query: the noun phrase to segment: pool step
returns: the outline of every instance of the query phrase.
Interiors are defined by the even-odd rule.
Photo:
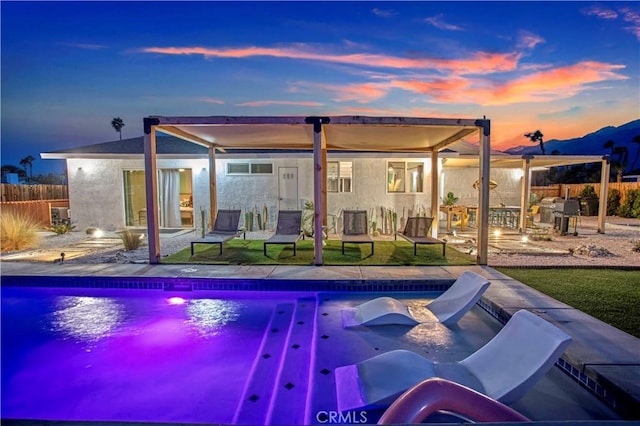
[[[274,385],[277,381],[284,349],[286,344],[295,308],[295,303],[283,303],[277,305],[273,312],[258,353],[255,360],[242,396],[233,420],[233,424],[246,424],[261,425],[265,424],[272,397]]]
[[[298,299],[289,330],[288,337],[268,414],[266,424],[273,425],[297,425],[304,424],[305,418],[305,409],[309,383],[310,367],[313,355],[313,338],[317,301],[315,297],[306,297]]]

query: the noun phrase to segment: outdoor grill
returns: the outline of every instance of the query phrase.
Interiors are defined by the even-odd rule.
[[[569,226],[570,218],[576,218],[580,213],[580,205],[578,200],[574,199],[560,199],[555,202],[553,212],[554,220],[554,229],[557,229],[561,235],[567,235]],[[574,230],[573,235],[577,237],[577,219],[574,222]]]
[[[559,197],[546,197],[541,199],[540,206],[540,222],[545,223],[554,224],[554,217],[555,203],[558,201],[562,201],[563,199]]]

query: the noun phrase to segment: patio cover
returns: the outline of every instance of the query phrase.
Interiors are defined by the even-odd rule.
[[[322,265],[322,223],[324,199],[323,192],[327,150],[429,153],[437,169],[438,151],[478,131],[480,148],[479,164],[480,198],[478,249],[478,264],[487,264],[488,232],[488,186],[489,166],[490,149],[489,145],[490,121],[485,119],[340,116],[312,117],[294,116],[238,117],[222,116],[200,117],[175,117],[151,116],[144,119],[145,163],[147,191],[147,221],[149,229],[149,249],[150,263],[159,263],[160,258],[157,213],[156,153],[155,140],[157,131],[205,146],[209,148],[211,209],[213,214],[217,207],[215,183],[215,152],[230,148],[239,149],[313,149],[314,165],[315,244],[315,265]],[[438,170],[432,170],[431,183],[432,194],[438,194]],[[432,197],[431,204],[432,211],[439,212],[437,195]]]

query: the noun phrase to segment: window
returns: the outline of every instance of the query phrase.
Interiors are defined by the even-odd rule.
[[[344,162],[327,162],[327,192],[352,192],[352,162]]]
[[[424,164],[421,162],[416,162],[390,161],[388,164],[388,169],[387,188],[389,193],[419,193],[423,192],[424,171]]]
[[[227,175],[236,175],[259,174],[273,174],[273,163],[256,163],[250,162],[238,163],[232,162],[234,163],[227,163],[226,172]]]

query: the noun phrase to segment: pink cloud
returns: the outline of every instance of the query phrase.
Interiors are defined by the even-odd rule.
[[[107,46],[96,44],[73,43],[72,43],[63,42],[59,44],[63,45],[73,47],[81,49],[94,50],[103,49],[107,48]]]
[[[198,98],[197,100],[201,102],[216,104],[222,104],[226,103],[222,100],[211,98],[201,97],[203,98]]]
[[[362,53],[348,54],[334,54],[317,52],[302,49],[303,45],[293,47],[273,48],[256,47],[234,48],[224,48],[220,49],[199,47],[150,47],[141,49],[146,53],[154,53],[172,55],[201,55],[207,58],[245,58],[257,56],[266,56],[280,58],[321,61],[326,62],[363,66],[402,69],[431,69],[458,74],[485,74],[497,72],[511,71],[516,69],[521,55],[517,53],[499,53],[477,52],[466,58],[460,59],[414,58],[405,58],[394,56]]]
[[[408,81],[396,80],[390,84],[394,87],[425,95],[436,100],[443,102],[447,102],[452,101],[457,103],[460,99],[460,95],[469,89],[471,82],[463,78],[440,78],[429,81],[407,80]]]
[[[609,20],[616,19],[619,15],[613,10],[604,8],[597,6],[592,6],[582,10],[583,14],[591,16],[595,16],[599,18]]]
[[[333,100],[337,102],[344,102],[355,101],[362,104],[369,103],[385,96],[391,87],[386,83],[370,83],[346,85],[316,84],[318,83],[296,83],[291,89],[292,92],[321,92],[330,93]]]
[[[398,14],[394,11],[390,9],[385,9],[373,8],[371,11],[373,14],[379,17],[385,18],[389,18]]]
[[[568,98],[588,89],[591,84],[606,81],[628,79],[615,71],[625,66],[593,62],[582,62],[574,65],[541,71],[505,82],[499,83],[484,79],[476,79],[457,77],[417,80],[393,80],[388,86],[424,95],[432,102],[489,105],[504,105],[527,102],[544,102],[559,99]]]
[[[443,16],[444,15],[440,14],[432,17],[425,18],[425,21],[431,25],[439,29],[447,30],[452,31],[461,31],[464,29],[456,25],[447,23],[442,20]]]
[[[535,34],[525,31],[521,31],[518,37],[518,46],[524,48],[529,49],[533,49],[537,45],[546,41],[543,38]]]
[[[617,73],[616,70],[624,68],[625,66],[588,61],[572,65],[535,73],[492,87],[484,87],[467,91],[467,97],[481,104],[507,104],[523,102],[543,102],[571,97],[588,89],[591,84],[606,81],[627,79],[627,77]]]
[[[624,8],[620,10],[623,14],[623,21],[628,22],[632,25],[624,27],[624,29],[636,35],[636,36],[640,41],[640,14],[628,8]]]
[[[285,101],[267,100],[262,101],[253,101],[241,103],[235,105],[239,106],[258,107],[272,105],[284,105],[305,106],[310,106],[314,107],[318,106],[322,106],[322,103],[309,101]]]

